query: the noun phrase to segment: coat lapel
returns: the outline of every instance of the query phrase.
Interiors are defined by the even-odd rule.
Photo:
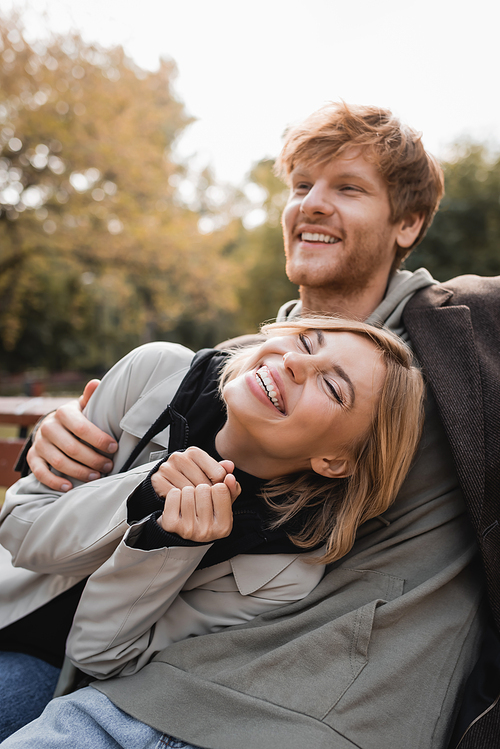
[[[476,526],[479,527],[485,482],[485,462],[483,408],[480,370],[470,312],[468,306],[442,306],[452,298],[452,292],[437,285],[428,288],[416,295],[408,304],[404,314],[404,322],[411,339],[414,350],[422,366],[437,402],[441,418],[450,442],[462,488],[467,498]]]

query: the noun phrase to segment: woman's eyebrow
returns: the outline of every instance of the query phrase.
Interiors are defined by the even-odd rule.
[[[355,399],[355,390],[352,382],[349,376],[342,366],[336,363],[332,362],[332,367],[339,377],[344,380],[348,388],[350,397],[349,400],[350,401],[349,406],[351,409],[354,405]],[[325,338],[323,332],[317,329],[313,331],[316,334],[319,347],[323,347],[325,344]]]

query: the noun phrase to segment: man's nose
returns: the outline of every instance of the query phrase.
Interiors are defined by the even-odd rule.
[[[307,217],[312,218],[319,215],[331,215],[334,211],[334,205],[331,194],[325,185],[319,183],[315,183],[304,197],[300,205],[301,210]]]

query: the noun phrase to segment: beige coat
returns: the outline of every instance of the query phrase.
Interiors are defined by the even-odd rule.
[[[7,493],[0,520],[0,626],[5,626],[43,605],[88,575],[92,576],[77,615],[71,641],[71,655],[80,668],[101,677],[118,673],[133,673],[169,643],[196,634],[209,633],[228,625],[245,622],[259,613],[304,597],[320,580],[324,567],[304,564],[306,555],[238,556],[229,561],[196,573],[195,569],[209,546],[164,548],[147,552],[133,548],[133,540],[140,528],[127,524],[127,499],[147,475],[154,463],[146,463],[159,451],[165,451],[168,444],[168,427],[145,448],[136,463],[144,463],[123,474],[115,474],[88,484],[81,484],[65,495],[48,489],[31,475],[17,482]],[[193,352],[177,344],[153,343],[134,350],[110,370],[88,405],[87,416],[119,442],[113,470],[117,472],[146,430],[173,397],[190,364]]]

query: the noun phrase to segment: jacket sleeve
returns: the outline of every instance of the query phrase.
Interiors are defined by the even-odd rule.
[[[130,529],[111,557],[89,578],[73,623],[67,645],[67,655],[77,667],[98,679],[130,675],[141,669],[159,652],[173,642],[217,631],[231,625],[241,624],[264,612],[303,598],[319,583],[324,571],[324,566],[307,564],[305,560],[311,554],[243,555],[210,568],[196,571],[198,564],[210,546],[164,548],[148,551],[133,547],[134,539],[141,533],[141,522]]]
[[[133,469],[124,474],[115,474],[87,484],[72,481],[77,487],[66,493],[55,492],[37,481],[33,475],[21,479],[8,489],[0,517],[0,543],[11,552],[14,565],[42,573],[54,573],[85,576],[93,571],[110,555],[129,526],[127,522],[127,498],[144,479],[153,465],[145,465]],[[119,445],[115,458],[113,471],[117,471],[141,436],[124,432],[121,425],[124,415],[143,398],[153,411],[162,408],[172,398],[190,363],[193,353],[177,344],[155,343],[136,349],[115,365],[105,377],[90,401],[86,414],[91,421],[114,437]],[[155,397],[150,397],[149,392],[156,392]]]

